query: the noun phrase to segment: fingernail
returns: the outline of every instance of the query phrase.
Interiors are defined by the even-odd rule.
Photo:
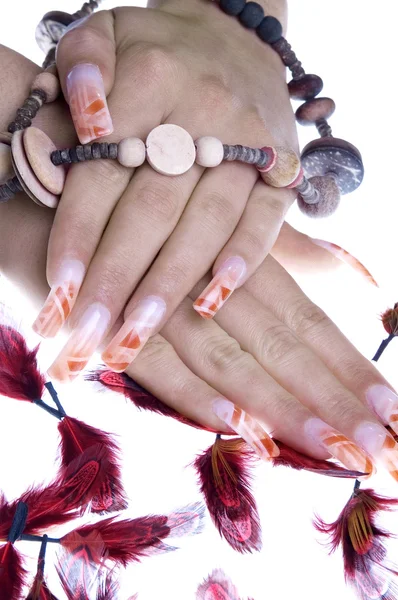
[[[354,437],[358,444],[370,454],[375,460],[380,462],[388,471],[395,480],[398,481],[398,445],[383,426],[370,422],[363,422],[356,430]]]
[[[54,337],[63,326],[71,311],[76,301],[78,293],[84,278],[85,272],[85,268],[82,262],[77,260],[65,260],[61,265],[54,283],[41,311],[32,326],[34,331],[45,338]]]
[[[88,15],[86,16],[81,18],[74,21],[66,27],[65,28],[62,34],[62,37],[67,33],[72,30],[77,28],[84,24],[89,18],[92,15]]]
[[[377,283],[367,268],[360,261],[347,251],[339,246],[333,243],[319,239],[309,238],[311,242],[318,246],[323,248],[332,254],[337,258],[350,266],[368,280],[373,286],[379,287]]]
[[[69,73],[66,81],[69,104],[72,117],[79,140],[83,144],[88,143],[95,139],[111,134],[113,131],[113,124],[107,104],[103,80],[99,67],[95,65],[86,63],[82,63],[75,66]]]
[[[384,423],[389,425],[394,432],[398,434],[398,395],[386,386],[382,385],[375,385],[367,390],[366,397],[369,404],[374,411],[383,422]]]
[[[245,276],[247,269],[246,263],[243,258],[236,256],[225,261],[218,271],[213,279],[194,303],[194,308],[204,319],[211,319],[222,307]]]
[[[347,469],[361,472],[370,475],[374,474],[375,470],[374,466],[370,458],[356,445],[338,431],[331,427],[320,419],[316,418],[311,418],[304,424],[304,431],[312,440],[320,445],[335,458],[343,464]]]
[[[68,341],[48,371],[49,376],[53,379],[64,382],[68,382],[72,381],[82,372],[99,345],[107,329],[111,316],[109,310],[103,305],[99,303],[94,303],[87,308],[77,326],[72,333]]]
[[[259,457],[263,459],[279,456],[280,451],[271,438],[258,422],[246,412],[227,399],[223,398],[218,398],[213,403],[213,411],[224,423],[230,427],[249,444]]]
[[[166,304],[162,298],[155,296],[148,296],[141,301],[135,308],[122,327],[109,344],[102,354],[102,359],[107,366],[112,370],[116,372],[123,372],[128,366],[138,355],[148,340],[154,333],[162,320],[166,310]]]

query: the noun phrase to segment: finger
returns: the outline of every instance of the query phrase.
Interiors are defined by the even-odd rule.
[[[57,66],[64,95],[68,102],[77,134],[81,143],[86,144],[95,139],[112,133],[113,125],[106,98],[112,88],[115,77],[116,55],[116,44],[114,34],[114,21],[111,11],[101,11],[70,30],[61,38],[57,48]]]
[[[262,424],[278,438],[302,452],[318,457],[324,458],[327,453],[335,455],[347,466],[363,472],[371,470],[371,461],[360,449],[329,424],[325,423],[287,391],[271,377],[249,353],[241,349],[240,345],[213,321],[203,322],[190,308],[190,302],[187,298],[180,306],[162,330],[162,335],[171,343],[182,360],[196,375],[205,380],[233,404],[249,414]],[[231,416],[231,405],[221,407]],[[310,429],[316,432],[311,435],[307,434]],[[244,312],[244,322],[248,315]],[[218,414],[222,414],[216,406]],[[231,424],[230,419],[225,423]]]
[[[307,345],[314,351],[329,369],[347,389],[351,391],[365,406],[369,406],[382,422],[391,426],[394,431],[398,430],[396,416],[398,412],[398,398],[392,387],[379,372],[351,343],[319,307],[312,303],[290,276],[270,255],[264,263],[245,285],[246,289],[282,321]],[[383,463],[394,477],[398,480],[398,446],[382,426],[368,419],[359,424],[353,433],[353,438],[372,455]]]
[[[287,211],[294,198],[292,192],[288,190],[280,190],[267,186],[262,180],[257,182],[253,189],[237,227],[219,255],[214,265],[213,270],[214,277],[211,281],[195,300],[194,309],[204,318],[212,318],[218,312],[234,291],[246,281],[263,261],[275,242]],[[240,263],[244,267],[239,269]]]

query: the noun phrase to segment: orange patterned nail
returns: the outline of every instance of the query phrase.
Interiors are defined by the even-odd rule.
[[[350,266],[368,280],[373,286],[379,287],[377,283],[367,268],[356,258],[347,251],[339,246],[333,243],[319,239],[309,238],[314,244],[323,248]]]
[[[247,269],[245,261],[239,256],[228,258],[220,268],[213,279],[194,303],[194,308],[204,319],[212,319],[231,295],[245,275]]]
[[[92,64],[83,63],[75,66],[69,73],[66,81],[69,104],[72,117],[78,137],[82,144],[86,144],[97,138],[111,134],[113,131],[113,124],[108,108],[102,76],[99,67]]]
[[[119,331],[104,351],[101,358],[108,367],[116,372],[123,372],[128,366],[137,356],[148,340],[158,327],[166,311],[166,304],[161,298],[154,296],[148,296],[141,301],[135,308]]]
[[[343,464],[347,469],[357,471],[368,474],[370,477],[375,471],[374,466],[369,456],[364,452],[355,444],[339,432],[320,419],[316,418],[311,418],[305,423],[304,428],[306,434],[316,442],[325,448],[329,453]]]
[[[85,268],[82,262],[77,260],[67,260],[62,263],[55,281],[47,298],[43,307],[32,326],[35,332],[45,338],[54,337],[63,326],[71,311],[76,301],[78,293],[84,278]]]
[[[382,385],[375,385],[370,387],[366,393],[366,397],[368,402],[380,419],[385,423],[389,425],[394,432],[398,434],[398,395],[386,386]]]
[[[279,456],[280,451],[271,438],[258,422],[246,412],[227,399],[223,398],[219,398],[213,402],[213,412],[225,423],[230,427],[248,443],[260,458],[265,459]]]
[[[110,312],[105,306],[99,303],[94,303],[87,308],[80,320],[78,325],[71,335],[68,341],[48,371],[49,376],[53,379],[64,382],[69,382],[74,380],[84,369],[100,343],[107,329],[110,319]]]
[[[398,482],[398,445],[383,426],[372,422],[366,422],[357,427],[355,434],[355,438],[359,445],[367,451],[375,460],[380,462],[388,471],[394,479]]]

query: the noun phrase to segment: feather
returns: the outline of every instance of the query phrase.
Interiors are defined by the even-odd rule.
[[[237,590],[233,583],[221,569],[215,569],[198,588],[196,594],[196,600],[240,600],[240,598]]]
[[[250,490],[251,476],[249,469],[253,456],[252,452],[244,441],[239,438],[224,440],[217,436],[216,442],[201,455],[196,458],[194,465],[199,477],[200,486],[213,521],[221,536],[225,538],[234,549],[242,553],[261,550],[261,535],[260,522],[255,500]]]
[[[23,562],[21,554],[15,549],[11,542],[7,542],[6,544],[0,547],[0,600],[19,600],[21,592],[25,582],[26,572],[23,566]]]
[[[45,559],[45,555],[47,544],[48,537],[45,535],[43,538],[37,565],[37,571],[26,600],[58,600],[51,592],[48,587],[44,578]]]
[[[123,394],[128,399],[140,410],[147,410],[151,412],[172,418],[182,423],[198,429],[213,431],[205,427],[186,417],[164,403],[138,384],[125,373],[117,373],[104,369],[99,369],[88,374],[85,379],[89,381],[95,381],[117,393]]]
[[[191,504],[179,509],[168,515],[167,525],[170,529],[170,533],[169,537],[182,537],[196,535],[202,533],[204,526],[204,514],[205,506],[200,502]]]
[[[274,441],[280,450],[280,456],[271,459],[271,461],[274,466],[284,466],[299,470],[307,470],[322,475],[341,478],[351,478],[355,479],[363,475],[361,472],[348,470],[334,462],[330,460],[329,461],[312,458],[297,451],[285,444],[275,439]]]
[[[37,364],[37,359],[38,345],[32,352],[28,348],[24,338],[15,328],[0,323],[0,394],[14,399],[31,402],[35,399],[41,398],[44,389],[45,379],[38,369]]]
[[[375,524],[378,512],[395,510],[398,505],[398,499],[392,499],[380,496],[370,489],[360,490],[357,484],[354,492],[336,521],[328,525],[317,516],[314,523],[317,530],[329,536],[329,542],[330,552],[334,552],[338,547],[342,547],[344,563],[345,580],[354,587],[360,600],[395,600],[398,589],[398,574],[397,567],[387,560],[386,542],[392,535]]]
[[[97,600],[117,600],[119,590],[119,586],[114,569],[106,572],[106,574],[98,588],[97,595]]]
[[[60,450],[62,467],[66,468],[77,461],[83,462],[91,457],[97,458],[99,467],[94,486],[91,490],[92,497],[90,505],[91,511],[99,513],[118,511],[127,508],[127,503],[121,480],[121,474],[119,466],[119,448],[110,435],[71,417],[65,416],[58,426],[61,437]]]

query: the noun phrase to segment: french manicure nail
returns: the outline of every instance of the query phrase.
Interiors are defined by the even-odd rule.
[[[45,338],[54,337],[63,326],[71,311],[76,301],[85,273],[85,268],[83,262],[76,260],[65,260],[61,265],[54,283],[41,311],[32,326],[34,331]]]
[[[389,425],[394,432],[398,434],[398,395],[386,386],[379,384],[381,385],[375,385],[369,388],[366,393],[366,397],[369,404],[374,411],[383,422]]]
[[[311,242],[318,246],[323,248],[332,254],[337,258],[350,266],[368,280],[373,286],[379,287],[377,283],[367,268],[355,257],[347,251],[341,247],[333,243],[319,239],[309,238]]]
[[[72,333],[68,341],[48,371],[50,377],[62,382],[68,382],[72,381],[82,372],[99,345],[106,331],[110,321],[110,311],[103,305],[99,303],[94,303],[87,308],[77,326]]]
[[[119,331],[111,341],[102,354],[102,359],[107,366],[112,370],[116,372],[123,372],[128,366],[137,356],[148,340],[155,332],[161,321],[166,311],[166,304],[162,298],[155,296],[146,296],[135,308]]]
[[[258,422],[246,412],[227,399],[223,398],[218,398],[213,403],[213,411],[224,423],[230,427],[249,444],[259,457],[263,459],[279,456],[280,451],[271,438]]]
[[[398,445],[383,426],[372,422],[365,422],[357,427],[354,436],[358,444],[370,454],[375,460],[380,462],[388,471],[395,480],[398,481]]]
[[[357,471],[370,475],[374,474],[375,469],[370,457],[355,444],[339,432],[320,419],[316,418],[312,418],[305,422],[304,429],[305,433],[315,442],[319,444],[328,452],[350,470]]]
[[[247,269],[246,263],[243,258],[236,256],[230,258],[223,263],[212,280],[194,303],[194,308],[204,319],[211,319],[222,307],[245,276]]]
[[[102,75],[98,66],[86,63],[81,63],[72,68],[67,77],[66,84],[70,110],[77,134],[81,143],[86,144],[97,138],[111,134],[113,131],[113,125],[107,103]]]

